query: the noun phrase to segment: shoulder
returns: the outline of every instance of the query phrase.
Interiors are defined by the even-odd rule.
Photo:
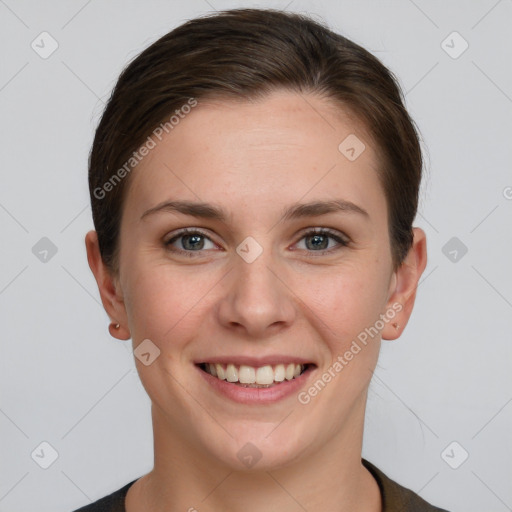
[[[129,488],[137,480],[134,480],[121,488],[106,496],[94,502],[75,510],[74,512],[125,512],[125,498]]]
[[[446,510],[438,508],[430,504],[412,491],[402,486],[389,478],[374,465],[363,459],[363,464],[373,476],[378,483],[381,493],[383,505],[383,512],[393,512],[397,511],[406,512],[447,512]]]

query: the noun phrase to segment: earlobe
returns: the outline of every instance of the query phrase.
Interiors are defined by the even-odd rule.
[[[118,339],[125,340],[130,338],[130,334],[127,328],[127,316],[123,298],[118,292],[116,279],[111,273],[102,260],[96,231],[92,230],[87,233],[85,238],[85,242],[89,266],[95,278],[99,291],[103,306],[108,315],[112,321],[109,327],[109,331],[112,336]]]
[[[387,304],[385,314],[389,317],[393,311],[393,318],[387,323],[382,332],[382,338],[388,340],[393,340],[399,337],[407,324],[412,312],[416,296],[416,292],[419,281],[427,263],[426,236],[423,230],[419,228],[413,228],[414,236],[413,243],[406,257],[398,269],[396,270],[392,279],[393,287]]]

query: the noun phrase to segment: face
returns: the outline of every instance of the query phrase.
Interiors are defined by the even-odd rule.
[[[121,222],[119,276],[116,284],[135,349],[145,339],[150,353],[160,353],[148,366],[136,359],[141,380],[152,401],[156,440],[171,439],[202,459],[238,468],[244,463],[243,455],[262,456],[258,467],[281,468],[294,461],[345,447],[349,441],[360,442],[367,388],[377,361],[382,330],[389,329],[400,306],[396,302],[397,275],[393,271],[385,197],[377,174],[378,154],[360,124],[322,98],[277,92],[258,102],[202,102],[175,127],[133,171]],[[353,133],[367,146],[354,161],[341,152],[338,145]]]

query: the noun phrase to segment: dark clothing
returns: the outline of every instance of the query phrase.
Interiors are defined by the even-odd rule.
[[[447,512],[446,510],[435,507],[431,505],[413,492],[401,486],[389,478],[377,468],[367,461],[363,459],[363,464],[370,472],[377,482],[381,492],[382,504],[382,512]],[[124,500],[129,488],[137,480],[134,480],[115,492],[91,504],[84,506],[74,512],[125,512]]]

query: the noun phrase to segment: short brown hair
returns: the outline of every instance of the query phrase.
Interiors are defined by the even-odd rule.
[[[117,273],[120,225],[129,179],[126,165],[156,127],[192,98],[249,99],[262,97],[278,89],[307,93],[317,93],[356,115],[371,135],[381,156],[379,175],[387,200],[390,241],[395,268],[400,265],[412,244],[412,224],[416,215],[422,170],[422,157],[418,132],[404,105],[402,92],[396,78],[380,61],[362,47],[304,15],[269,9],[232,9],[190,20],[160,38],[133,60],[122,72],[107,104],[96,131],[89,158],[89,185],[94,225],[97,232],[102,259],[112,273]],[[122,178],[113,183],[114,172],[122,170]]]

